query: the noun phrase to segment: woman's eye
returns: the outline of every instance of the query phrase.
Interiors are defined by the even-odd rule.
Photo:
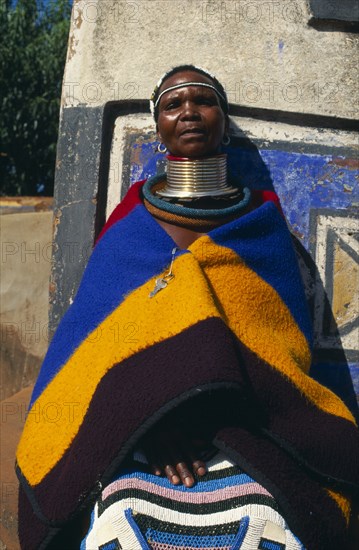
[[[201,104],[206,105],[213,105],[217,102],[214,99],[206,97],[202,97],[197,101]]]
[[[177,101],[173,101],[166,104],[165,108],[166,110],[170,110],[178,107],[178,103]]]

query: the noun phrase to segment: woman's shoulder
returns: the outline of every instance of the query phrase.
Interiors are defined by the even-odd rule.
[[[110,227],[130,213],[131,210],[138,204],[142,203],[141,192],[142,187],[146,181],[145,179],[137,182],[132,185],[131,186],[122,200],[115,208],[109,217],[101,231],[96,241],[97,243],[107,231]]]
[[[284,216],[279,197],[274,190],[259,189],[251,191],[252,197],[252,206],[254,209],[258,207],[267,202],[272,202],[277,208],[280,213]]]

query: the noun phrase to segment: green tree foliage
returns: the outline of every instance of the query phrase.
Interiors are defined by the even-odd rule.
[[[10,0],[0,0],[0,195],[36,195],[43,185],[42,194],[51,195],[53,191],[53,186],[62,78],[66,55],[71,8],[68,0],[51,0],[47,3],[37,0],[19,0],[15,3]]]

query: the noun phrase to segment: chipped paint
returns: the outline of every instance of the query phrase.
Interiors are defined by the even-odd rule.
[[[329,160],[329,164],[334,164],[338,166],[342,166],[348,168],[348,169],[357,170],[359,169],[359,159],[357,158],[348,158],[334,157],[330,162]]]
[[[71,29],[69,37],[67,62],[69,62],[76,53],[76,48],[79,42],[79,40],[76,35],[76,30],[80,30],[83,22],[83,12],[82,14],[83,6],[83,0],[75,0],[73,4],[72,12],[71,25]]]
[[[278,49],[279,59],[281,63],[283,61],[284,43],[284,42],[281,38],[278,42]]]
[[[83,15],[82,11],[83,5],[83,0],[75,0],[73,6],[73,18],[74,24],[78,30],[79,29],[80,29],[83,22]]]
[[[49,290],[50,294],[55,295],[57,288],[57,286],[54,281],[51,281],[49,285]]]

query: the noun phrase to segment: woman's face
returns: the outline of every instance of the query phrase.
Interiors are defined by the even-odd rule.
[[[197,158],[216,154],[220,152],[221,141],[228,128],[228,118],[223,112],[216,92],[209,88],[198,86],[187,86],[167,92],[161,98],[159,105],[159,114],[157,124],[158,137],[166,146],[169,152],[175,156],[191,158]],[[160,92],[172,86],[188,82],[201,82],[213,85],[212,79],[193,71],[179,72],[167,79],[160,88]]]

